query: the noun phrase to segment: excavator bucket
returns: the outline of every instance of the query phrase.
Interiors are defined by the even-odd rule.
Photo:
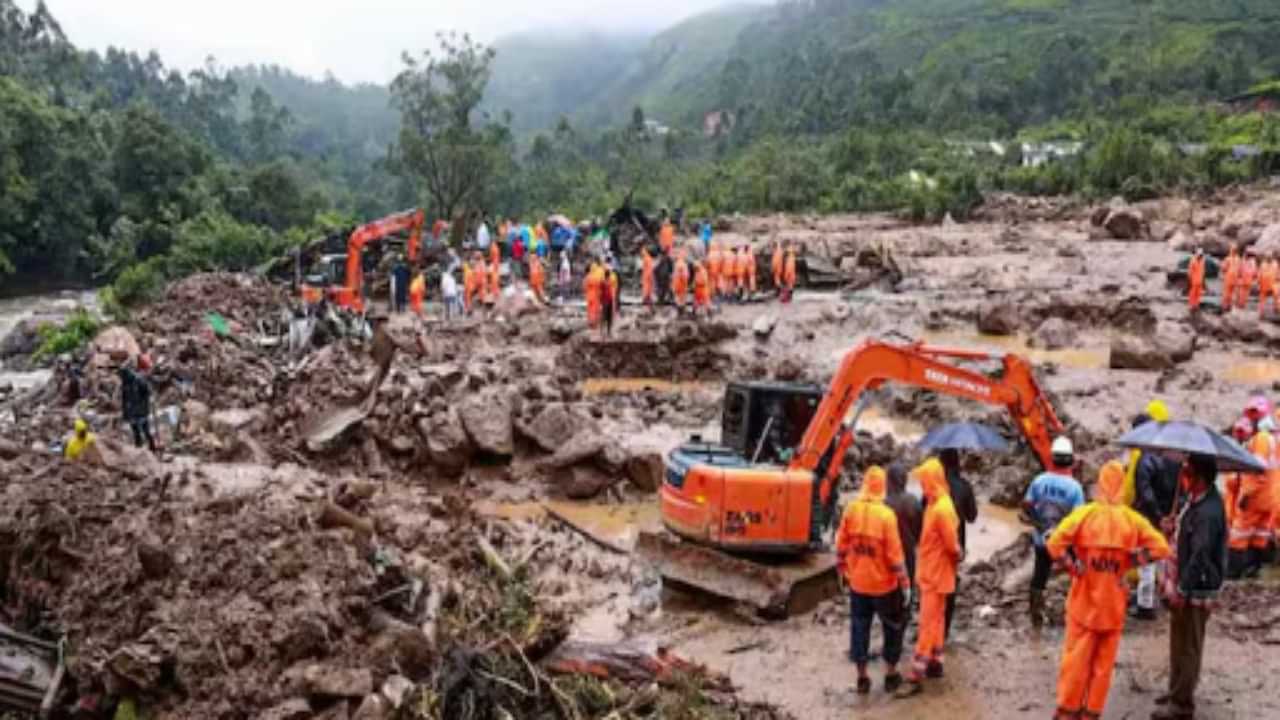
[[[683,540],[669,533],[645,531],[639,535],[635,551],[638,559],[654,567],[664,580],[722,597],[735,600],[755,608],[766,617],[782,617],[807,611],[839,591],[834,554],[812,553],[802,556],[757,559],[735,556],[696,543]]]

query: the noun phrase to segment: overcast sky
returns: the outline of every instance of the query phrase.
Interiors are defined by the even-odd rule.
[[[417,52],[430,44],[437,30],[461,30],[487,41],[511,32],[558,27],[658,29],[715,6],[727,4],[728,0],[45,0],[73,43],[81,47],[103,49],[112,45],[144,53],[156,49],[167,65],[188,69],[203,64],[204,58],[212,54],[221,65],[278,64],[317,78],[330,70],[342,81],[388,82],[398,69],[402,50]],[[18,0],[18,5],[31,11],[38,0]]]

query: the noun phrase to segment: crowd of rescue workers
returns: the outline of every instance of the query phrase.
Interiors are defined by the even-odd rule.
[[[1169,616],[1170,653],[1167,691],[1157,698],[1152,720],[1194,719],[1208,623],[1225,582],[1255,578],[1276,556],[1276,539],[1280,526],[1280,451],[1275,434],[1280,415],[1263,396],[1253,397],[1233,429],[1233,435],[1267,472],[1220,472],[1215,456],[1195,453],[1177,455],[1135,449],[1102,465],[1088,503],[1070,438],[1058,437],[1052,445],[1052,467],[1035,477],[1024,496],[1022,519],[1033,527],[1034,562],[1028,601],[1031,625],[1038,632],[1045,622],[1045,593],[1054,571],[1068,572],[1070,579],[1054,719],[1102,718],[1126,616],[1151,622],[1163,605]],[[884,690],[902,698],[920,693],[928,679],[944,675],[944,654],[959,588],[957,569],[965,557],[965,526],[978,518],[974,489],[963,476],[959,451],[943,450],[910,472],[902,465],[867,469],[857,498],[846,507],[835,538],[839,567],[850,596],[851,624],[849,659],[857,666],[857,693],[870,694],[873,684],[868,673],[872,622],[879,617],[883,636]],[[1135,430],[1171,425],[1167,405],[1156,399],[1132,420]],[[905,633],[918,607],[916,645],[906,673],[899,672]],[[909,477],[918,480],[925,502],[906,490]],[[1129,576],[1136,572],[1136,587],[1131,593]]]
[[[1055,571],[1071,576],[1054,718],[1061,720],[1102,717],[1126,616],[1149,622],[1164,607],[1169,615],[1170,656],[1167,692],[1157,698],[1152,720],[1194,719],[1208,620],[1226,581],[1253,578],[1276,559],[1276,539],[1280,531],[1280,445],[1275,436],[1280,415],[1265,397],[1256,397],[1244,409],[1231,434],[1268,472],[1220,472],[1215,456],[1189,452],[1178,455],[1134,449],[1102,466],[1088,503],[1071,440],[1061,436],[1052,443],[1052,467],[1034,478],[1025,495],[1022,520],[1033,527],[1034,562],[1028,601],[1031,625],[1038,630],[1045,622],[1045,592]],[[965,557],[966,525],[977,521],[978,507],[973,488],[961,472],[961,451],[946,448],[911,471],[901,464],[866,469],[858,497],[846,506],[836,534],[837,565],[850,599],[850,661],[857,666],[857,694],[869,694],[874,687],[868,671],[872,623],[878,617],[883,633],[884,690],[900,698],[916,695],[930,679],[944,676],[944,654],[960,589],[956,570]],[[439,289],[445,320],[495,304],[502,290],[499,268],[505,254],[537,300],[549,304],[544,267],[558,251],[556,302],[575,297],[571,261],[577,242],[589,243],[581,291],[590,325],[608,335],[619,307],[619,275],[605,237],[575,233],[551,241],[545,225],[521,225],[512,220],[501,223],[496,240],[483,220],[466,245],[473,249],[467,262],[450,249]],[[710,223],[698,223],[688,239],[664,213],[654,255],[646,243],[640,250],[641,303],[651,311],[658,304],[674,305],[678,313],[708,314],[718,302],[756,296],[756,257],[751,246],[732,247],[715,239]],[[1256,289],[1261,314],[1268,299],[1275,303],[1280,262],[1270,257],[1261,265],[1233,249],[1218,273],[1208,273],[1204,254],[1197,252],[1188,263],[1188,300],[1192,312],[1200,312],[1207,274],[1221,275],[1221,308],[1244,308]],[[148,424],[152,414],[144,355],[141,362],[120,366],[123,413],[137,445],[157,449]],[[771,275],[779,300],[789,303],[796,284],[796,247],[775,241],[771,249]],[[392,307],[422,316],[428,288],[420,273],[393,292]],[[69,460],[79,459],[96,441],[87,424],[79,419],[64,451]],[[1170,422],[1169,409],[1157,399],[1133,419],[1134,428]],[[904,673],[899,671],[905,637],[915,615],[915,651]],[[920,485],[923,502],[906,488],[913,477]],[[431,235],[441,243],[447,226],[437,222]],[[661,261],[669,272],[659,287],[655,270]]]

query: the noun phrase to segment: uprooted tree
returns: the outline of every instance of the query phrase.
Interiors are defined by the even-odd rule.
[[[495,50],[462,35],[440,33],[438,52],[424,51],[421,59],[415,59],[407,53],[402,57],[406,67],[394,80],[391,87],[394,103],[401,113],[401,128],[398,143],[392,149],[393,165],[409,179],[423,183],[436,211],[446,217],[454,217],[455,213],[478,205],[497,169],[510,155],[510,132],[505,119],[496,119],[478,109],[490,77]]]

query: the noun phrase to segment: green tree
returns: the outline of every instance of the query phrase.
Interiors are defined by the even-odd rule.
[[[494,51],[465,35],[439,34],[437,52],[426,51],[416,60],[406,53],[403,58],[405,68],[392,83],[393,102],[401,114],[401,128],[398,142],[392,151],[401,172],[424,185],[436,211],[447,217],[454,217],[458,211],[472,208],[481,200],[498,167],[510,158],[510,134],[505,124],[477,110],[489,80]]]

